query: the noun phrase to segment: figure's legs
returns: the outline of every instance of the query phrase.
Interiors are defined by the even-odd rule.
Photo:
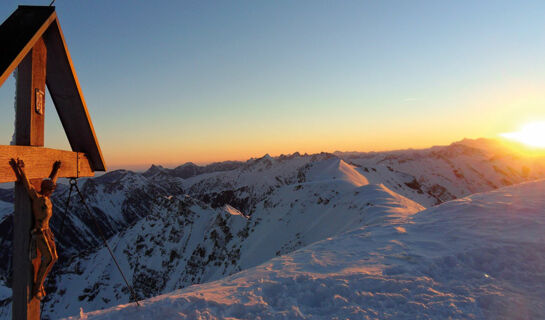
[[[43,284],[46,277],[53,265],[57,260],[57,256],[54,243],[52,239],[44,233],[43,235],[39,235],[36,239],[36,245],[42,256],[42,260],[41,260],[37,275],[36,281],[33,287],[33,295],[36,296],[43,291]]]
[[[46,295],[45,288],[44,290],[43,283],[50,272],[52,268],[57,261],[58,257],[55,244],[53,235],[49,228],[44,233],[48,246],[52,258],[50,263],[48,264],[47,265],[42,282],[40,286],[42,294],[44,297]]]

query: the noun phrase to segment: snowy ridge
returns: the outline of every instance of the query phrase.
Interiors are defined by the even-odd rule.
[[[513,184],[545,177],[545,162],[543,157],[534,158],[523,157],[494,140],[484,139],[471,140],[465,139],[447,146],[440,146],[419,150],[408,150],[374,153],[335,153],[350,163],[361,167],[366,172],[369,180],[374,183],[383,183],[393,190],[427,207],[475,193],[482,192]]]
[[[522,158],[488,140],[458,142],[451,145],[421,150],[410,150],[374,153],[297,154],[276,157],[266,156],[244,162],[227,162],[201,166],[189,163],[173,169],[153,166],[143,174],[120,169],[93,179],[82,179],[80,186],[94,209],[99,222],[141,299],[148,298],[193,285],[206,283],[259,265],[277,256],[284,255],[355,228],[404,223],[414,213],[438,203],[516,183],[545,176],[543,159]],[[101,309],[129,301],[128,295],[116,270],[98,238],[92,222],[74,194],[68,217],[62,218],[68,187],[60,185],[54,197],[54,213],[52,225],[61,256],[46,287],[47,295],[44,308],[44,320],[78,314],[80,306],[87,310]],[[12,229],[11,213],[0,220],[0,285],[9,284]],[[0,295],[0,319],[9,318],[10,299]],[[12,192],[0,188],[0,201],[13,202]],[[60,234],[63,219],[66,225]]]
[[[359,319],[454,318],[477,319],[544,319],[545,312],[542,298],[545,294],[545,255],[542,250],[545,243],[545,180],[510,187],[449,202],[413,215],[406,220],[388,220],[374,225],[361,227],[273,259],[261,265],[220,280],[190,287],[143,301],[143,309],[129,304],[83,314],[68,319],[106,320],[111,319],[193,319],[197,318],[216,319],[232,318],[241,319],[320,319],[343,318]]]
[[[225,212],[229,214],[229,215],[240,216],[244,217],[245,218],[249,218],[245,214],[241,212],[237,209],[227,204],[223,207],[223,208]]]
[[[283,185],[308,180],[318,180],[320,176],[312,177],[313,172],[320,172],[317,166],[323,165],[323,161],[330,159],[333,167],[336,161],[343,160],[345,169],[356,172],[365,177],[360,183],[384,184],[387,188],[427,207],[475,193],[482,192],[521,182],[545,177],[545,163],[542,158],[523,158],[492,140],[480,139],[478,140],[466,140],[449,145],[420,150],[408,150],[372,153],[347,153],[304,155],[296,154],[274,158],[269,156],[250,160],[233,170],[217,171],[193,176],[183,181],[184,189],[190,194],[215,206],[224,204],[226,200],[232,205],[250,215],[256,200],[264,199],[269,191]],[[327,174],[322,173],[325,180]]]
[[[194,284],[216,280],[264,262],[275,256],[295,250],[309,244],[363,225],[367,225],[393,219],[404,219],[409,215],[422,210],[422,206],[391,191],[381,185],[361,185],[365,178],[352,167],[337,159],[327,159],[317,163],[317,171],[325,174],[315,174],[316,179],[304,183],[279,187],[270,193],[267,199],[256,204],[254,214],[247,218],[238,210],[230,206],[215,209],[189,196],[163,198],[156,209],[152,208],[152,213],[112,238],[110,244],[132,282],[135,290],[141,297],[149,297]],[[66,314],[78,314],[79,307],[97,309],[128,298],[124,285],[104,247],[95,253],[72,261],[57,279],[56,295],[44,306],[44,312],[52,316],[60,309]]]
[[[314,181],[327,181],[338,180],[343,181],[358,187],[369,184],[369,182],[360,169],[348,164],[343,159],[331,159],[327,161],[323,161],[320,165],[314,166],[308,175],[309,180]]]

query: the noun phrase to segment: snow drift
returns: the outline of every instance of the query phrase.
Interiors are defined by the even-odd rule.
[[[399,232],[410,229],[405,225],[414,219],[409,217],[425,207],[500,187],[545,177],[544,159],[519,157],[491,141],[482,139],[473,141],[466,140],[446,146],[425,149],[370,153],[351,152],[330,154],[266,156],[242,162],[224,162],[201,166],[189,163],[170,170],[156,165],[143,173],[119,170],[82,182],[82,189],[99,217],[99,222],[138,295],[143,299],[161,295],[193,285],[221,279],[246,269],[258,266],[277,256],[284,256],[314,243],[359,228],[370,230],[377,226],[394,227]],[[78,314],[80,306],[86,311],[108,308],[128,302],[128,295],[116,270],[78,202],[74,200],[65,221],[62,212],[68,190],[61,184],[54,198],[55,210],[52,225],[62,257],[53,273],[46,289],[50,293],[44,302],[43,315],[45,319],[55,319]],[[14,199],[11,190],[0,190],[0,219],[0,319],[10,318],[11,303],[9,284],[12,230],[11,207]],[[63,233],[59,233],[60,225],[66,223]]]
[[[194,284],[217,280],[267,261],[274,257],[291,252],[310,244],[362,226],[403,219],[425,208],[415,202],[392,191],[383,185],[368,184],[365,177],[354,167],[337,158],[332,158],[316,162],[315,166],[309,167],[309,174],[305,182],[282,185],[271,191],[266,199],[257,203],[254,214],[247,216],[239,210],[229,205],[214,209],[188,195],[163,197],[154,207],[153,212],[110,239],[110,245],[129,278],[133,279],[133,286],[139,297],[152,297]],[[119,300],[127,297],[122,280],[115,269],[106,249],[102,248],[83,258],[74,259],[69,268],[58,278],[55,296],[44,306],[44,313],[53,318],[77,314],[80,308],[95,310],[116,305]]]
[[[356,229],[335,237],[324,240],[221,280],[191,287],[143,301],[142,309],[127,304],[69,319],[179,319],[192,318],[220,319],[229,317],[240,319],[322,319],[341,318],[364,319],[438,318],[500,319],[545,319],[545,305],[542,298],[545,294],[545,201],[545,180],[505,188],[452,201],[403,219],[386,220],[382,223]]]

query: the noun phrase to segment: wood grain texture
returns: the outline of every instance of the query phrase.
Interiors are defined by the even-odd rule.
[[[12,305],[12,319],[40,320],[40,301],[32,297],[33,284],[35,269],[34,265],[39,265],[38,256],[31,261],[29,257],[30,231],[34,223],[31,201],[27,191],[20,181],[15,183],[14,223],[13,258]],[[26,56],[18,68],[16,106],[15,140],[16,144],[25,146],[7,146],[0,155],[5,157],[20,158],[19,153],[25,150],[42,150],[42,147],[31,147],[32,144],[43,142],[44,136],[43,116],[36,113],[34,109],[34,87],[43,87],[45,80],[45,70],[38,70],[44,67],[46,56],[44,40],[38,40],[36,45]],[[39,185],[46,175],[28,177],[33,185]],[[8,161],[9,168],[4,168],[3,172],[15,174]],[[45,162],[46,157],[39,162]]]
[[[31,297],[27,307],[27,320],[38,318],[39,320],[41,317],[41,302],[38,298]],[[30,284],[28,288],[30,290],[32,289],[32,285],[36,280],[39,267],[41,260],[41,256],[40,252],[36,249],[36,257],[31,261],[30,272]],[[41,183],[43,179],[39,178],[37,179],[31,179],[30,181],[34,188],[41,191]],[[35,223],[35,218],[31,208],[31,216],[30,218],[31,222],[30,224],[32,228]],[[27,250],[30,255],[30,246]],[[32,294],[29,292],[29,296]]]
[[[17,146],[10,146],[0,145],[0,183],[17,181],[17,178],[9,162],[12,158],[17,159],[22,159],[25,163],[25,170],[29,179],[40,178],[47,178],[51,172],[54,161],[61,161],[61,167],[59,170],[59,177],[89,177],[94,176],[94,171],[91,169],[89,161],[86,155],[82,153],[37,147]]]
[[[3,47],[0,51],[0,87],[10,75],[17,67],[34,46],[36,42],[50,25],[57,18],[54,7],[36,6],[19,6],[17,10],[0,25],[0,47]]]
[[[44,34],[44,39],[48,48],[47,67],[47,76],[46,81],[48,89],[70,144],[73,151],[82,152],[88,155],[92,167],[94,171],[106,171],[106,166],[100,148],[75,70],[61,29],[57,19]]]
[[[36,104],[38,103],[37,99],[36,90],[40,90],[41,92],[45,92],[46,78],[47,49],[44,41],[41,36],[36,43],[32,50],[32,86],[30,94],[31,96],[31,130],[36,132],[36,134],[31,134],[30,146],[44,146],[44,136],[45,102],[45,98],[42,101],[44,109],[41,114],[36,111]]]
[[[47,49],[47,64],[46,83],[73,151],[82,152],[88,155],[93,171],[106,171],[106,165],[93,127],[76,73],[59,23],[53,7],[33,6],[20,6],[0,27],[0,46],[10,50],[0,50],[0,86],[28,54],[39,38],[43,36]]]
[[[31,109],[32,97],[31,93],[32,81],[32,52],[29,52],[17,69],[16,96],[15,130],[15,143],[18,145],[31,145],[31,116],[32,118]]]
[[[9,163],[12,158],[24,160],[27,176],[38,189],[42,179],[48,177],[55,161],[62,161],[58,177],[72,177],[93,176],[93,171],[105,171],[106,167],[101,152],[87,108],[55,11],[54,7],[32,6],[20,6],[0,27],[0,86],[18,66],[15,136],[16,146],[0,146],[0,182],[9,182],[18,180]],[[32,286],[40,257],[30,261],[29,256],[30,231],[34,224],[30,199],[26,190],[20,181],[15,182],[14,219],[12,301],[12,319],[40,320],[40,301],[31,297]],[[42,148],[44,141],[44,115],[36,112],[36,89],[45,92],[46,82],[71,146],[74,152]]]
[[[22,183],[18,182],[15,185],[14,221],[13,246],[13,257],[12,310],[12,319],[40,320],[40,300],[31,298],[32,283],[34,271],[33,263],[29,258],[30,231],[33,224],[33,220],[31,202],[27,192]],[[34,184],[41,182],[41,178],[30,182]]]
[[[36,43],[35,47],[29,52],[18,67],[16,88],[17,92],[16,131],[16,145],[44,146],[44,134],[43,136],[45,113],[40,114],[35,111],[36,97],[36,89],[40,90],[44,93],[45,87],[47,50],[44,42],[41,37]]]

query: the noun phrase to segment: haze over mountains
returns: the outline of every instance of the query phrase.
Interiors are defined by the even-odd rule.
[[[428,149],[370,153],[344,153],[304,155],[296,154],[277,157],[266,156],[244,162],[223,162],[200,167],[190,163],[171,169],[154,166],[142,173],[120,170],[80,182],[83,191],[96,212],[100,224],[140,299],[149,298],[191,286],[217,280],[265,264],[242,275],[261,274],[270,265],[291,269],[287,261],[303,254],[309,256],[319,246],[318,254],[325,255],[323,243],[330,241],[341,243],[330,248],[340,255],[368,255],[367,240],[355,247],[363,234],[380,234],[383,240],[401,230],[408,230],[407,224],[418,212],[444,202],[474,194],[545,177],[545,164],[539,159],[521,157],[492,140],[463,140],[465,141]],[[75,197],[61,233],[66,186],[60,186],[55,195],[55,212],[52,224],[62,258],[54,270],[53,279],[45,291],[51,292],[44,304],[44,315],[52,319],[79,314],[82,307],[84,311],[101,309],[128,302],[129,296],[116,269],[101,242],[91,220]],[[0,190],[0,257],[3,286],[0,291],[1,318],[9,318],[10,298],[9,281],[11,253],[11,192]],[[323,273],[333,273],[335,256],[330,256]],[[309,271],[309,263],[294,263],[293,268]],[[360,258],[348,259],[344,258],[338,260],[362,265]],[[410,235],[416,237],[424,231],[417,228]],[[339,250],[347,244],[353,249]],[[471,309],[462,308],[463,315]],[[209,287],[224,284],[212,283]],[[266,318],[268,313],[258,313]]]

